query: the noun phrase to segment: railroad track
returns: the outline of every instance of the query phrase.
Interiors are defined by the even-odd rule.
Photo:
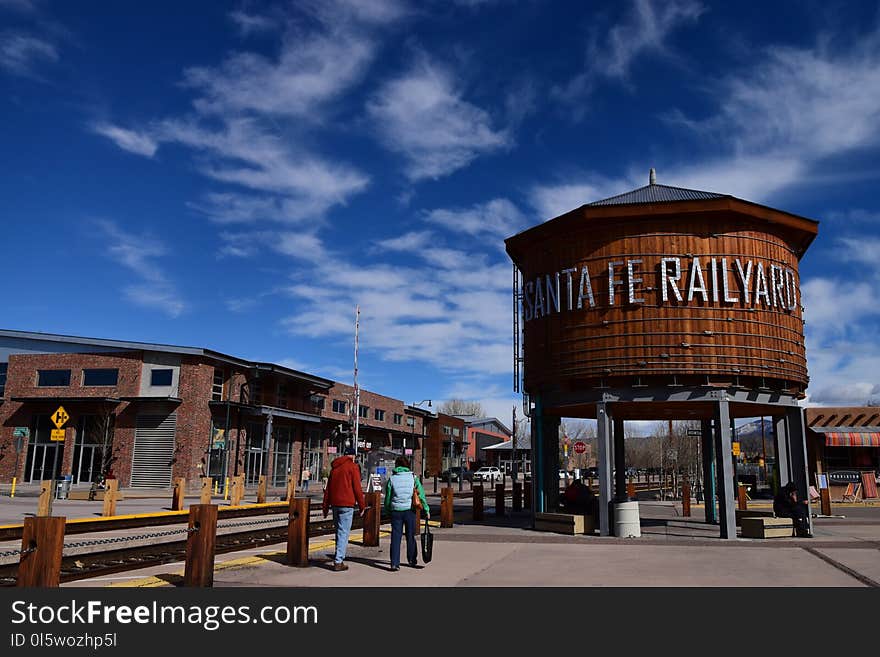
[[[60,581],[63,583],[174,562],[185,561],[187,529],[178,529],[169,531],[137,536],[124,536],[107,539],[82,540],[64,547],[97,546],[158,536],[165,534],[182,536],[175,539],[158,543],[67,555],[62,556]],[[215,553],[228,553],[287,541],[288,528],[286,523],[270,527],[258,528],[232,533],[216,534]],[[17,578],[18,563],[0,565],[0,586],[15,586]],[[332,519],[309,523],[309,536],[314,537],[334,534],[334,524]],[[236,524],[242,526],[281,521],[281,517],[264,519]],[[355,517],[351,528],[363,528],[362,518]],[[220,524],[218,530],[225,527]]]

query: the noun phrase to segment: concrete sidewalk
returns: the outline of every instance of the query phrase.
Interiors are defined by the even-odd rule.
[[[312,587],[457,586],[648,586],[849,587],[880,586],[880,508],[853,509],[847,518],[815,520],[815,539],[718,540],[716,526],[708,526],[692,518],[681,518],[671,503],[642,503],[643,537],[638,540],[552,534],[530,530],[526,513],[497,520],[490,512],[483,523],[467,522],[464,508],[457,517],[461,522],[451,529],[432,528],[435,536],[434,560],[418,571],[404,565],[399,572],[390,572],[388,533],[383,531],[380,548],[362,547],[359,532],[354,532],[348,554],[348,572],[329,571],[327,556],[333,552],[333,536],[312,539],[312,567],[295,569],[284,564],[283,545],[218,556],[214,586]],[[139,586],[178,585],[183,564],[168,565],[65,585],[71,586],[135,585]]]

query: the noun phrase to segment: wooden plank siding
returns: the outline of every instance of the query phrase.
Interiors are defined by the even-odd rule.
[[[687,385],[743,385],[772,388],[802,394],[809,381],[805,354],[798,260],[816,232],[815,223],[799,218],[781,222],[742,214],[752,205],[742,201],[736,212],[728,209],[706,211],[704,207],[678,215],[634,214],[634,207],[625,208],[625,216],[611,216],[624,208],[603,208],[601,217],[595,209],[581,208],[585,216],[575,223],[570,213],[507,240],[508,249],[526,282],[573,267],[588,266],[596,307],[568,310],[568,289],[564,276],[560,286],[560,311],[524,322],[523,344],[525,389],[532,392],[548,388],[574,389],[607,385],[612,387],[675,381]],[[734,271],[734,260],[762,262],[770,289],[770,265],[776,265],[795,273],[796,307],[793,311],[754,303],[755,270],[750,281],[750,304],[745,304],[740,278]],[[618,268],[615,305],[609,305],[608,262],[642,258],[637,274],[643,278],[639,291],[646,303],[628,304],[625,266]],[[685,301],[661,301],[659,266],[662,257],[681,257],[682,273],[679,285]],[[707,269],[713,256],[718,264],[720,282],[720,258],[727,258],[729,291],[740,299],[735,303],[714,300]],[[686,293],[691,256],[699,256],[709,297],[708,304],[697,295],[688,303]],[[576,298],[579,273],[571,280]]]

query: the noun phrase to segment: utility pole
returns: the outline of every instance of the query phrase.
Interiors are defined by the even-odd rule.
[[[359,329],[359,305],[356,305],[356,312],[355,337],[354,362],[354,440],[355,460],[357,460],[359,444],[359,419],[360,415],[359,406],[358,367],[358,351]]]

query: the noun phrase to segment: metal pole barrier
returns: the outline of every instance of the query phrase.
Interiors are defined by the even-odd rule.
[[[223,497],[224,501],[229,500],[230,479],[228,476],[225,479]]]
[[[16,586],[21,587],[58,587],[59,583],[66,518],[62,517],[25,517],[23,527],[21,555]]]
[[[199,504],[190,507],[184,579],[184,587],[213,587],[213,576],[218,509],[217,505],[209,504]]]
[[[449,528],[453,527],[454,521],[453,522],[454,508],[453,504],[454,496],[453,489],[448,487],[441,490],[441,528]]]
[[[207,504],[211,504],[215,483],[213,479],[209,477],[202,478],[202,483],[200,499],[200,504],[204,505]]]
[[[496,517],[503,517],[505,514],[505,483],[495,484],[495,511]]]
[[[305,567],[309,566],[308,555],[309,527],[310,515],[310,499],[290,497],[289,502],[289,519],[288,530],[287,563],[292,566]]]
[[[682,515],[685,517],[691,517],[691,494],[689,481],[686,478],[682,485]]]
[[[484,489],[483,485],[472,485],[473,521],[482,521],[484,518],[484,508],[483,501]]]
[[[114,479],[106,480],[106,487],[103,502],[102,516],[107,517],[114,516],[116,513],[116,507],[118,484],[118,480]]]
[[[178,511],[183,510],[185,504],[184,499],[186,484],[186,478],[176,478],[174,481],[173,488],[171,510],[174,511]]]
[[[363,546],[372,547],[379,547],[380,514],[381,494],[378,492],[369,492],[364,495],[367,508],[363,518],[363,535],[362,542]]]

